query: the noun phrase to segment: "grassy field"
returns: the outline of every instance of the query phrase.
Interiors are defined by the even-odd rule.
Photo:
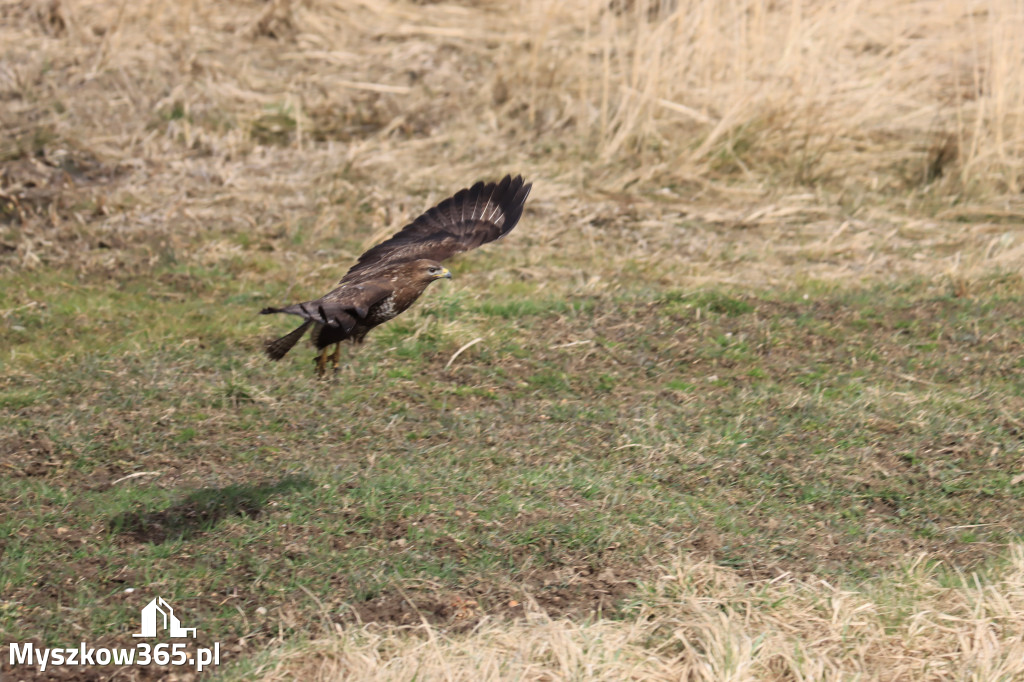
[[[936,679],[1014,680],[1024,676],[1024,295],[1021,181],[1024,132],[1024,14],[1016,3],[624,2],[417,3],[372,1],[197,3],[0,2],[0,646],[0,670],[8,674],[7,644],[133,646],[141,607],[160,594],[205,643],[222,642],[224,679]],[[521,224],[506,240],[453,261],[454,280],[433,285],[416,307],[373,333],[329,383],[313,379],[312,351],[302,346],[278,364],[261,356],[262,341],[291,327],[256,314],[264,306],[321,295],[362,251],[459,187],[520,172],[535,184]],[[58,679],[163,679],[166,668],[66,669]]]

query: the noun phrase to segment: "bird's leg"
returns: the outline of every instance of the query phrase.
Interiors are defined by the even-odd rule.
[[[333,354],[331,354],[330,359],[332,363],[332,367],[336,376],[338,372],[340,356],[340,350],[341,344],[340,342],[335,345]]]
[[[317,377],[321,379],[324,377],[326,368],[326,362],[328,355],[329,346],[325,346],[321,351],[316,360],[316,367]]]

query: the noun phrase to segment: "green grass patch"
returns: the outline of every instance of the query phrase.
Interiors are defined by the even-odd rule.
[[[259,343],[268,323],[253,314],[260,303],[221,270],[184,270],[170,264],[154,286],[78,287],[61,275],[6,277],[4,307],[54,300],[18,313],[18,327],[50,330],[63,318],[70,333],[21,336],[11,329],[0,403],[11,417],[0,436],[1,629],[15,640],[45,634],[57,643],[74,627],[115,639],[133,632],[141,605],[158,593],[196,621],[210,637],[276,638],[281,621],[253,614],[288,612],[292,632],[313,632],[325,613],[337,620],[395,619],[404,595],[430,590],[468,594],[485,610],[501,611],[510,584],[533,585],[539,602],[553,613],[586,613],[602,587],[565,576],[606,570],[643,580],[643,567],[685,551],[756,576],[783,570],[854,581],[886,569],[910,546],[966,568],[1016,538],[1024,524],[1024,488],[1017,479],[1020,457],[1019,296],[999,284],[992,297],[972,301],[932,297],[926,285],[858,291],[742,295],[709,291],[652,300],[643,289],[579,301],[526,297],[509,302],[443,296],[373,333],[331,383],[312,380],[312,352],[303,347],[278,364],[259,357]],[[486,325],[487,339],[446,369],[447,361],[472,332],[457,325]]]

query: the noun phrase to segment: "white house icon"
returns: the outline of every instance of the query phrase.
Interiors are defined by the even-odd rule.
[[[174,615],[172,607],[161,597],[156,597],[141,610],[142,633],[133,634],[133,637],[156,637],[158,625],[157,613],[162,614],[163,629],[168,630],[170,638],[196,637],[197,628],[183,628],[178,618]]]

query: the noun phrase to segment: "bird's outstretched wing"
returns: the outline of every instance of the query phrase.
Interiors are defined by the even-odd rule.
[[[395,263],[425,258],[441,262],[456,254],[470,250],[502,237],[513,229],[522,215],[524,205],[532,186],[524,182],[521,176],[512,177],[508,174],[498,183],[478,183],[457,193],[424,213],[385,241],[366,251],[340,282],[371,280],[382,269]]]

